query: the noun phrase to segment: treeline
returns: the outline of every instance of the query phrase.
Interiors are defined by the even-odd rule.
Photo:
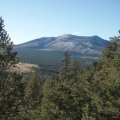
[[[58,73],[54,75],[48,76],[44,76],[36,72],[29,74],[19,74],[15,72],[14,73],[9,71],[9,68],[17,63],[16,53],[12,51],[13,45],[8,35],[4,28],[4,21],[0,17],[0,120],[120,120],[120,36],[112,38],[110,43],[101,56],[100,61],[98,62],[93,62],[91,65],[87,65],[83,67],[80,67],[81,65],[79,61],[75,59],[72,59],[69,53],[65,52],[63,58],[61,62],[61,66]]]

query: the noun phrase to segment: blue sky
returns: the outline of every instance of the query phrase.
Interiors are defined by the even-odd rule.
[[[118,31],[120,28],[120,0],[0,0],[0,16],[2,16],[4,20],[5,25],[5,29],[6,29],[10,36],[12,41],[16,44],[21,43],[37,38],[48,36],[58,36],[64,34],[73,34],[81,36],[88,36],[97,35],[105,39],[108,39],[113,36],[118,35]]]

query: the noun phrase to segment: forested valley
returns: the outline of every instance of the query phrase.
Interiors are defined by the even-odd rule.
[[[18,61],[17,57],[17,53],[12,51],[13,45],[11,41],[9,36],[4,28],[4,22],[2,18],[0,18],[0,120],[120,120],[120,36],[115,37],[111,38],[110,43],[107,48],[103,51],[100,60],[89,65],[85,65],[82,67],[81,63],[76,59],[71,58],[69,52],[65,52],[62,60],[61,65],[57,73],[50,75],[46,75],[40,74],[40,72],[36,70],[32,73],[25,74],[14,72],[9,71],[10,67],[15,65]]]

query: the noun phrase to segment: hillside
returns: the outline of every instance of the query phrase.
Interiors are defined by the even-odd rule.
[[[19,49],[20,48],[31,48],[39,50],[50,51],[66,51],[82,53],[96,54],[100,54],[103,50],[108,42],[108,41],[105,40],[97,36],[79,36],[68,34],[66,34],[61,36],[55,37],[45,37],[37,39],[15,46],[15,48]]]
[[[78,36],[67,34],[64,35],[56,37],[43,37],[38,39],[32,40],[28,42],[17,45],[14,48],[14,50],[18,52],[18,57],[23,61],[21,62],[25,62],[40,65],[38,66],[42,67],[43,71],[45,70],[49,71],[49,70],[53,72],[55,70],[59,67],[61,59],[62,59],[64,51],[66,51],[70,52],[71,56],[71,57],[79,59],[82,63],[90,63],[93,61],[98,61],[101,54],[104,49],[108,43],[108,41],[101,38],[97,36],[89,36],[91,37],[85,36]]]
[[[12,71],[20,73],[25,73],[34,72],[34,69],[36,69],[40,67],[38,65],[25,63],[20,62],[18,63],[13,67],[9,69],[11,70],[9,71]]]

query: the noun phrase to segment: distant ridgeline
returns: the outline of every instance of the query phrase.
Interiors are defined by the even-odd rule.
[[[14,46],[14,50],[18,52],[18,55],[23,62],[31,63],[40,65],[43,69],[48,70],[54,71],[58,66],[59,68],[60,62],[61,60],[64,52],[67,51],[71,54],[72,57],[78,59],[83,63],[91,63],[91,62],[99,60],[99,58],[102,52],[106,46],[109,42],[97,36],[79,36],[68,34],[66,34],[61,36],[55,37],[43,37],[38,39],[32,40],[28,42],[24,43]]]

